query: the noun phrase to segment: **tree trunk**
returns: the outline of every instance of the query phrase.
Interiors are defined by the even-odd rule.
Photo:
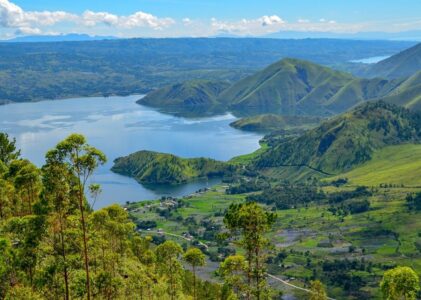
[[[90,284],[89,265],[89,261],[87,245],[86,226],[84,213],[83,198],[83,188],[80,182],[79,184],[79,205],[81,213],[81,219],[83,235],[84,258],[84,262],[86,275],[86,277],[87,299],[90,300]]]

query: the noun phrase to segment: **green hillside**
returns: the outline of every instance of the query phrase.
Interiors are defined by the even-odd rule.
[[[252,117],[243,118],[231,123],[230,126],[241,130],[257,132],[271,132],[279,130],[302,129],[306,129],[317,126],[321,121],[322,119],[318,117],[304,116],[289,116],[270,114],[265,114],[263,115],[259,115]]]
[[[229,171],[230,167],[225,163],[205,158],[184,159],[170,154],[159,153],[150,151],[140,151],[124,157],[118,158],[114,161],[114,165],[111,170],[116,173],[134,178],[140,183],[159,184],[178,184],[187,182],[196,179],[201,178],[222,176]]]
[[[383,100],[397,105],[403,106],[409,109],[417,111],[421,111],[421,70],[415,74],[404,81],[394,90],[390,94],[383,98]]]
[[[261,71],[238,82],[219,95],[218,102],[225,103],[235,110],[250,110],[260,112],[276,112],[282,114],[330,115],[343,112],[357,104],[369,99],[384,96],[395,87],[396,83],[378,79],[370,80],[357,78],[347,73],[335,70],[309,62],[295,59],[283,59]]]
[[[292,167],[305,166],[326,174],[338,174],[349,170],[358,165],[368,161],[372,158],[374,152],[387,146],[408,143],[418,143],[421,139],[421,123],[420,116],[403,108],[380,101],[381,102],[369,102],[359,106],[351,111],[327,121],[318,127],[308,131],[299,137],[280,140],[270,149],[262,154],[255,162],[256,166],[260,168],[266,168],[288,166]]]
[[[230,86],[228,82],[215,82],[204,80],[195,80],[193,81],[189,81],[179,84],[171,85],[154,91],[150,93],[145,97],[139,100],[137,103],[155,107],[182,106],[210,106],[216,104],[215,98],[225,89]]]
[[[390,146],[375,152],[372,159],[359,167],[339,176],[341,178],[347,178],[349,183],[354,185],[375,186],[382,184],[413,186],[421,187],[421,176],[415,176],[415,174],[421,174],[421,145],[405,144],[407,145]]]
[[[415,73],[421,70],[421,43],[420,43],[389,58],[385,60],[379,62],[371,67],[365,75],[374,77],[395,78],[402,78],[411,76]]]

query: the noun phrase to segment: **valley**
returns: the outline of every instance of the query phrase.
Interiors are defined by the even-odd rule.
[[[421,44],[411,41],[248,38],[144,38],[99,40],[94,36],[74,34],[78,38],[93,39],[85,41],[21,42],[0,43],[0,157],[0,300],[112,299],[189,300],[357,300],[362,299],[421,300]],[[142,26],[152,26],[157,33],[172,21],[145,14],[123,17],[86,11],[82,18],[96,17],[78,24],[95,26],[96,18],[106,17],[105,28],[119,24],[121,30],[131,26],[134,16],[148,19]],[[240,22],[240,26],[290,26],[276,15],[260,19]],[[39,16],[12,6],[23,18]],[[183,27],[196,26],[195,20],[183,19]],[[212,26],[231,27],[212,18]],[[365,64],[364,57],[385,57]],[[336,22],[323,20],[320,24],[336,26]],[[0,19],[5,8],[0,3]]]

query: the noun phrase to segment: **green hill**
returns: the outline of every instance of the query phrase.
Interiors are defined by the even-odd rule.
[[[177,107],[190,106],[211,106],[216,104],[215,98],[225,89],[230,86],[228,82],[216,82],[205,80],[195,80],[168,86],[154,91],[138,101],[138,103],[154,107],[169,107],[173,106]]]
[[[124,157],[118,158],[114,161],[114,165],[111,170],[116,173],[134,178],[140,183],[157,184],[178,184],[187,182],[198,178],[215,177],[222,176],[230,170],[230,166],[223,162],[205,158],[184,159],[173,155],[149,151],[140,151]]]
[[[411,76],[417,72],[421,70],[421,43],[420,43],[389,58],[385,60],[379,62],[373,65],[368,71],[365,75],[373,77],[396,78],[402,78]]]
[[[319,127],[308,131],[299,137],[280,140],[270,149],[256,159],[255,164],[258,168],[266,168],[287,166],[292,167],[307,167],[325,174],[338,174],[349,170],[358,165],[368,161],[372,158],[374,152],[387,146],[408,143],[418,143],[421,139],[421,118],[419,114],[413,113],[403,108],[380,101],[378,102],[369,102],[359,106],[351,111],[322,123]]]
[[[321,121],[322,119],[318,117],[304,116],[290,116],[270,114],[264,114],[251,117],[246,117],[231,123],[230,126],[240,130],[260,132],[271,132],[280,130],[301,129],[306,129],[317,126]]]
[[[421,145],[407,144],[404,145],[390,146],[375,152],[371,160],[356,168],[344,174],[342,174],[336,178],[347,178],[349,183],[353,185],[376,186],[383,184],[389,184],[421,187],[421,176],[413,176],[416,174],[421,174]]]
[[[345,111],[353,106],[366,100],[386,95],[395,87],[396,83],[378,79],[369,80],[357,78],[347,73],[335,70],[309,62],[295,59],[283,59],[261,71],[238,82],[219,95],[218,101],[226,104],[234,110],[250,110],[260,112],[274,112],[282,114],[328,115],[337,114]]]

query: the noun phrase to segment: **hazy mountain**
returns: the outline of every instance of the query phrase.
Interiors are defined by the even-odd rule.
[[[386,32],[368,32],[346,33],[319,32],[299,31],[281,31],[264,36],[270,38],[279,38],[283,39],[290,38],[294,39],[317,38],[345,39],[368,40],[392,40],[401,41],[405,40],[410,41],[421,41],[421,31],[409,31],[392,33]]]

